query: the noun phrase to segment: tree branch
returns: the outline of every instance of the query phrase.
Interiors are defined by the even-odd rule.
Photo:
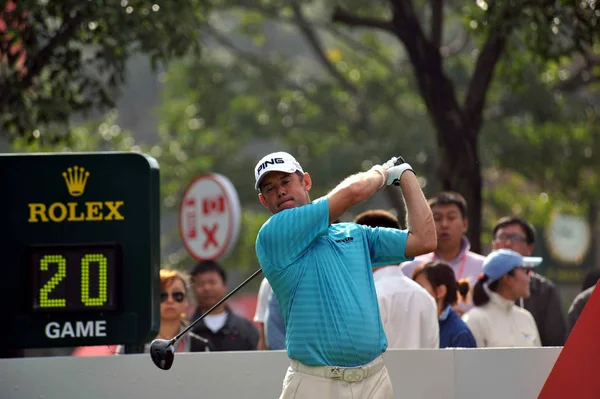
[[[372,124],[370,118],[370,112],[358,88],[349,81],[344,75],[339,72],[335,66],[331,63],[327,57],[322,44],[320,40],[310,26],[303,14],[300,6],[296,0],[291,0],[290,3],[297,21],[297,25],[300,30],[312,48],[318,60],[329,73],[332,76],[337,80],[344,89],[350,93],[357,99],[361,120],[363,127],[370,137],[373,133]]]
[[[581,54],[581,58],[568,79],[562,81],[556,85],[556,89],[566,92],[572,92],[595,82],[600,81],[600,74],[597,70],[600,65],[600,56],[589,52],[585,52]]]
[[[392,23],[388,21],[380,20],[372,18],[362,17],[352,14],[337,6],[336,6],[333,13],[332,18],[332,22],[338,22],[346,25],[350,27],[367,27],[374,28],[394,33],[394,29]]]
[[[248,11],[253,11],[258,12],[272,19],[279,19],[283,17],[279,14],[280,8],[271,6],[261,5],[260,6],[260,2],[244,0],[240,0],[239,2],[236,2],[223,7],[223,10],[226,10],[231,7],[236,7],[244,9]]]
[[[297,26],[308,42],[320,63],[328,72],[332,76],[336,79],[345,90],[356,96],[359,94],[358,89],[341,74],[337,69],[329,60],[326,55],[325,51],[321,42],[304,17],[300,8],[296,1],[292,0],[291,5],[297,22]]]
[[[267,62],[265,62],[264,57],[260,57],[255,54],[239,49],[231,40],[221,33],[215,28],[209,24],[204,24],[204,28],[210,36],[214,38],[218,43],[232,52],[242,60],[262,71],[266,75],[271,75],[280,73]],[[292,89],[300,91],[307,98],[312,98],[312,95],[303,87],[299,85],[283,76],[278,76],[278,81],[286,85]]]
[[[584,71],[572,77],[557,85],[557,89],[566,92],[573,92],[579,89],[596,82],[600,82],[600,75],[592,75],[589,71]]]
[[[434,46],[427,38],[418,20],[411,0],[391,0],[393,8],[393,22],[396,34],[403,43],[409,56],[420,92],[436,130],[438,141],[442,155],[446,160],[439,163],[446,166],[451,165],[465,170],[454,169],[453,173],[468,173],[468,166],[477,164],[477,157],[476,148],[474,144],[477,131],[472,132],[472,127],[465,118],[463,111],[458,101],[453,83],[444,72],[440,50]],[[444,170],[441,174],[445,179],[449,173]]]
[[[74,18],[63,22],[57,33],[50,39],[48,43],[33,56],[28,56],[25,63],[21,77],[18,82],[11,82],[6,80],[0,84],[0,103],[5,105],[13,102],[18,92],[25,92],[31,85],[34,78],[38,76],[41,71],[53,55],[57,47],[66,45],[74,32],[85,18],[84,11],[79,11]],[[14,87],[10,89],[5,85],[18,84],[19,90]]]
[[[232,7],[236,7],[246,11],[252,12],[256,12],[261,14],[265,17],[272,21],[284,24],[296,25],[296,21],[291,17],[282,15],[282,8],[280,7],[261,6],[255,1],[242,1],[231,6],[223,7],[223,11],[229,11]],[[325,29],[328,27],[327,24],[320,22],[311,22],[311,26]]]
[[[459,35],[453,40],[449,43],[441,46],[440,51],[443,58],[448,58],[456,55],[462,52],[470,41],[470,37],[464,30],[460,30]]]
[[[333,35],[346,42],[355,50],[359,50],[364,54],[370,59],[377,61],[382,65],[393,71],[397,69],[394,65],[392,61],[383,56],[378,52],[367,46],[363,43],[351,36],[343,32],[339,28],[331,27],[327,30]]]
[[[405,47],[411,62],[419,87],[420,92],[436,126],[440,132],[449,127],[448,123],[458,126],[462,117],[452,82],[444,73],[440,51],[426,37],[416,16],[411,0],[391,0],[393,8],[393,23],[397,37],[401,40]]]
[[[442,41],[443,23],[443,12],[444,4],[443,0],[431,0],[431,10],[432,14],[431,21],[431,33],[430,31],[432,45],[433,44],[438,50],[441,46]]]
[[[475,135],[481,126],[483,118],[483,109],[485,105],[486,95],[492,80],[495,68],[506,46],[506,32],[501,28],[512,17],[513,11],[507,6],[500,15],[494,27],[492,27],[477,59],[475,69],[470,81],[467,91],[464,107],[466,117],[472,121],[474,129],[470,133]]]
[[[85,18],[84,12],[80,11],[74,18],[63,23],[57,34],[48,42],[46,46],[41,49],[34,57],[27,59],[25,67],[26,73],[21,82],[24,88],[29,87],[33,78],[37,76],[53,54],[56,48],[61,45],[66,45],[76,29],[78,28]]]

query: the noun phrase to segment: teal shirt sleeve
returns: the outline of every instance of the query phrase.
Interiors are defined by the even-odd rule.
[[[258,259],[263,269],[278,270],[284,269],[300,257],[318,237],[327,235],[329,226],[329,208],[328,199],[324,197],[303,206],[282,211],[274,215],[261,227],[256,240],[256,251]]]
[[[367,238],[372,265],[374,267],[388,265],[412,260],[415,258],[406,258],[406,245],[409,231],[391,228],[379,227],[372,228],[368,226],[360,225],[363,229]]]

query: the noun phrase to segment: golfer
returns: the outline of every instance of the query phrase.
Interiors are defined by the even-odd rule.
[[[347,178],[327,195],[311,202],[309,194],[313,181],[291,154],[278,152],[267,155],[255,167],[255,188],[260,192],[258,200],[274,214],[260,229],[256,242],[257,257],[280,305],[286,328],[286,349],[291,362],[284,380],[281,398],[393,398],[393,389],[382,356],[388,345],[380,318],[372,271],[373,267],[398,263],[435,250],[436,238],[433,217],[412,168],[399,157]],[[408,230],[377,228],[351,223],[331,224],[352,206],[368,199],[382,187],[400,182],[407,210]]]

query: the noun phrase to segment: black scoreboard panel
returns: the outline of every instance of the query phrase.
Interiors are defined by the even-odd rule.
[[[126,344],[137,344],[149,341],[157,334],[160,321],[159,288],[159,170],[157,162],[151,157],[136,153],[105,152],[99,153],[0,154],[0,219],[0,272],[5,283],[0,295],[4,306],[0,314],[2,344],[9,348],[23,348]]]

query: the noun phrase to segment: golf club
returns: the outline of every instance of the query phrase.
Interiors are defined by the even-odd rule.
[[[389,161],[387,161],[392,163],[392,166],[397,166],[406,162],[403,157],[399,156],[398,157],[394,157]],[[395,180],[393,183],[393,185],[398,186],[400,186],[400,184],[399,180]]]
[[[163,370],[169,370],[173,364],[175,351],[173,345],[178,340],[199,322],[202,320],[215,309],[243,287],[250,281],[260,273],[263,271],[259,269],[237,287],[234,289],[187,327],[177,335],[170,340],[162,339],[157,339],[153,340],[150,346],[150,355],[152,360],[157,367]]]

